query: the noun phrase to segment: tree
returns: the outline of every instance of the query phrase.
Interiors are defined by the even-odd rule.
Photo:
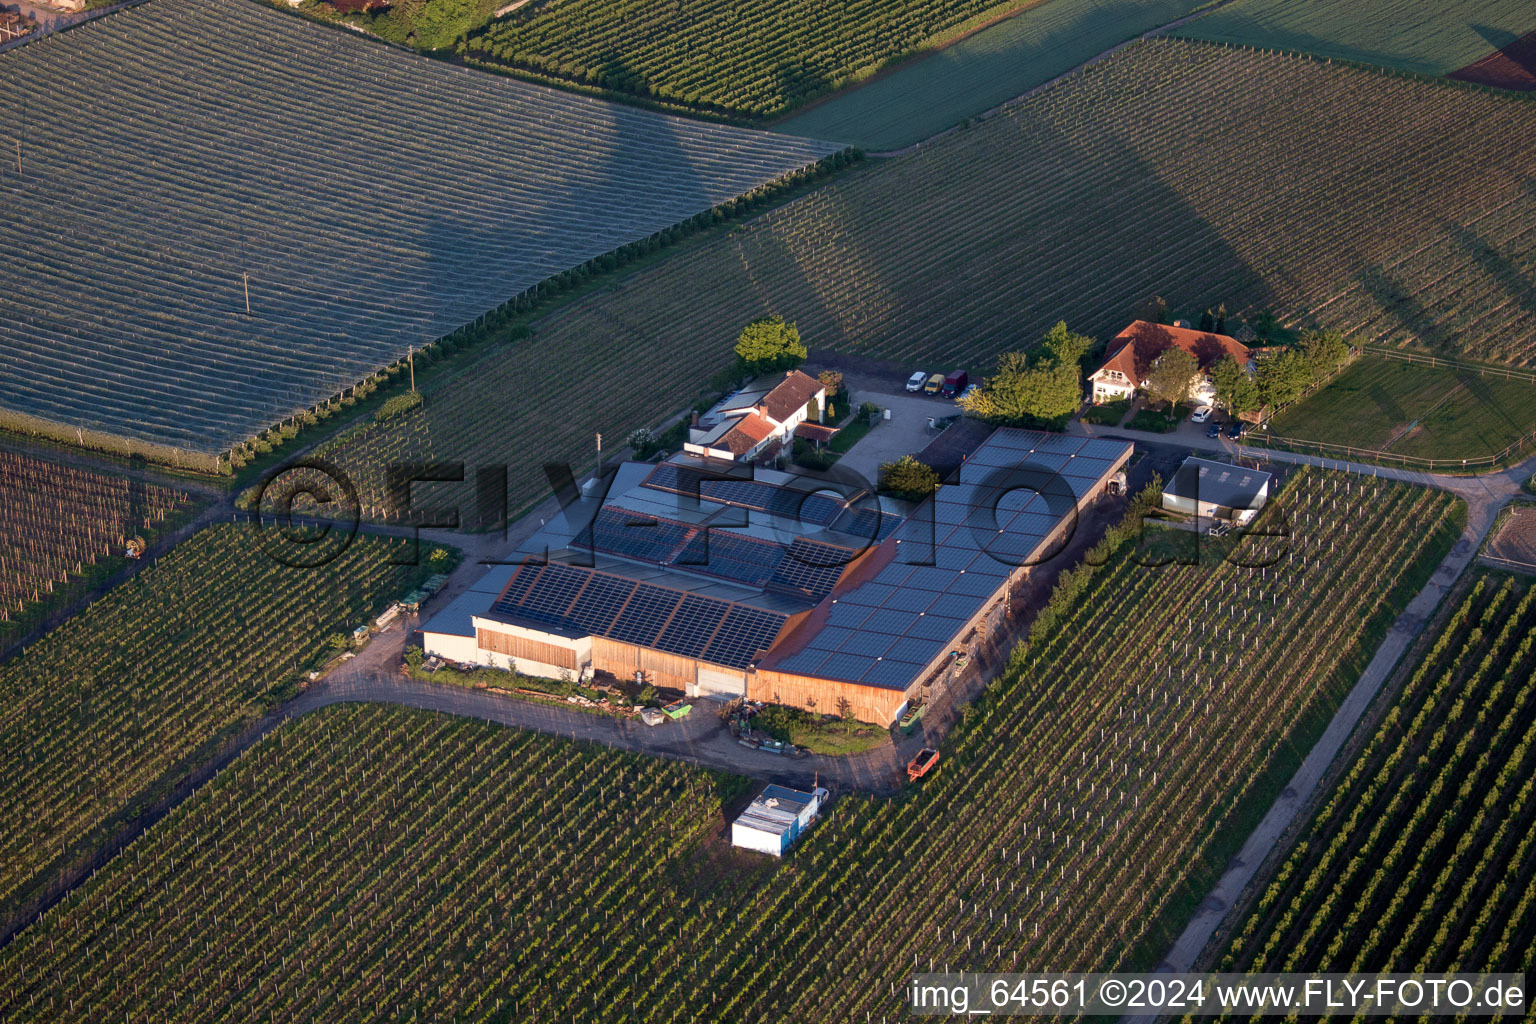
[[[1258,386],[1246,369],[1232,355],[1227,355],[1212,367],[1211,375],[1216,394],[1216,402],[1234,415],[1254,410],[1262,404]]]
[[[1224,302],[1218,306],[1214,326],[1214,333],[1223,335],[1226,334],[1226,308]]]
[[[829,395],[834,395],[842,391],[843,381],[843,374],[834,370],[823,370],[818,375],[818,382],[826,388]]]
[[[1092,337],[1071,332],[1064,322],[1058,322],[1044,337],[1038,349],[1033,352],[1010,352],[999,356],[996,373],[984,381],[971,396],[960,403],[967,412],[989,423],[1001,425],[1049,425],[1066,419],[1079,407],[1082,394],[1080,362],[1093,345]]]
[[[1212,332],[1215,328],[1215,320],[1210,309],[1207,309],[1201,316],[1199,320],[1198,329],[1204,332]]]
[[[912,501],[920,501],[934,494],[940,486],[940,479],[937,471],[910,455],[904,455],[900,459],[880,465],[878,489],[882,492]]]
[[[1067,364],[1077,367],[1093,345],[1094,339],[1088,336],[1071,332],[1064,321],[1060,321],[1046,333],[1042,343],[1042,348],[1056,363]]]
[[[1262,400],[1276,408],[1297,400],[1313,380],[1305,358],[1299,351],[1289,350],[1260,360],[1257,369],[1257,384]]]
[[[754,374],[791,369],[805,360],[808,354],[795,324],[786,322],[782,316],[775,315],[753,321],[744,327],[739,336],[735,348],[735,353],[747,371]]]
[[[1327,379],[1349,355],[1349,345],[1340,331],[1313,331],[1304,332],[1299,341],[1299,349],[1306,363],[1313,384]]]
[[[1171,411],[1174,406],[1188,397],[1191,385],[1199,371],[1199,364],[1193,355],[1182,348],[1172,347],[1162,353],[1152,365],[1143,382],[1143,388],[1154,402],[1167,402]]]

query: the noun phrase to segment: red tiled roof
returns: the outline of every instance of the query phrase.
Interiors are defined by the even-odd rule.
[[[773,434],[774,426],[754,410],[739,418],[727,432],[709,445],[713,448],[724,448],[737,457],[744,455]]]
[[[817,380],[798,370],[787,371],[785,378],[758,402],[758,406],[769,417],[777,422],[783,422],[805,405],[825,387]]]
[[[1116,370],[1125,375],[1132,387],[1139,387],[1152,363],[1164,352],[1173,347],[1181,348],[1193,355],[1202,369],[1208,369],[1226,355],[1231,355],[1241,364],[1246,364],[1250,357],[1249,349],[1229,336],[1137,320],[1113,338],[1109,346],[1110,354],[1099,370]]]
[[[817,442],[826,443],[836,436],[840,428],[828,426],[808,421],[798,425],[793,433],[795,437]]]

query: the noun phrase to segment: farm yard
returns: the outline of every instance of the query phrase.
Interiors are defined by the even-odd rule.
[[[126,562],[127,543],[136,539],[148,544],[189,517],[198,505],[188,494],[172,488],[107,475],[0,449],[0,646],[20,634],[42,614],[87,581],[103,578]]]
[[[0,54],[0,117],[15,128],[17,152],[0,171],[8,214],[0,224],[0,364],[0,427],[50,431],[71,443],[88,435],[129,438],[200,466],[277,422],[304,412],[564,270],[655,234],[817,161],[842,147],[676,118],[573,95],[414,56],[244,0],[158,0]]]
[[[786,860],[780,885],[700,873],[710,833],[721,825],[717,784],[694,770],[415,712],[358,708],[327,710],[279,730],[0,953],[0,1016],[18,1020],[94,1019],[102,1007],[157,1006],[168,1020],[347,1019],[363,1004],[386,1016],[608,1020],[617,1006],[639,1021],[860,1020],[899,1013],[912,963],[990,970],[1148,965],[1249,822],[1345,692],[1397,611],[1420,586],[1461,529],[1462,505],[1446,495],[1391,482],[1298,468],[1266,511],[1274,536],[1255,539],[1229,563],[1145,568],[1133,558],[1134,532],[1119,528],[1068,581],[1009,666],[951,735],[941,766],[903,800],[843,795]]]
[[[1222,971],[1385,972],[1530,972],[1536,943],[1536,813],[1532,645],[1536,637],[1536,589],[1503,574],[1483,572],[1455,607],[1397,699],[1252,908],[1219,964]]]
[[[1536,432],[1536,381],[1529,372],[1484,368],[1468,363],[1431,365],[1367,353],[1348,367],[1332,382],[1277,416],[1270,425],[1274,435],[1411,457],[1444,459],[1479,458],[1499,454]]]
[[[0,667],[0,809],[0,921],[12,916],[50,865],[100,844],[115,817],[129,812],[165,779],[209,756],[216,739],[263,711],[270,699],[292,690],[299,677],[338,652],[327,641],[367,620],[426,576],[428,568],[390,564],[409,542],[359,537],[340,557],[320,570],[295,570],[279,564],[263,549],[253,526],[226,524],[205,529]]]
[[[826,4],[802,0],[765,0],[746,9],[727,0],[683,0],[663,5],[636,0],[567,0],[500,19],[468,38],[464,49],[473,56],[558,79],[700,109],[756,118],[777,115],[875,72],[883,65],[935,42],[935,38],[1013,11],[1051,5],[1052,0],[841,0]]]
[[[1061,75],[1125,41],[1184,16],[1201,6],[1204,0],[1050,0],[990,26],[947,47],[821,101],[774,124],[773,130],[809,137],[842,140],[876,151],[891,150],[918,142],[1005,103]]]
[[[718,238],[686,246],[536,321],[532,341],[488,351],[433,385],[420,409],[339,443],[328,453],[355,475],[369,505],[381,506],[384,460],[445,459],[509,466],[514,508],[547,494],[540,461],[587,462],[594,430],[620,435],[694,402],[707,375],[730,364],[732,340],[745,322],[775,312],[795,321],[810,348],[983,369],[998,353],[1029,344],[1059,320],[1104,340],[1124,327],[1137,303],[1159,294],[1175,309],[1270,310],[1288,323],[1336,328],[1363,342],[1450,348],[1514,363],[1536,360],[1536,305],[1529,300],[1536,243],[1536,107],[1527,102],[1299,58],[1177,40],[1136,45],[994,118],[899,158],[872,163]],[[550,366],[568,367],[584,382],[582,397],[544,396],[529,387]],[[1211,140],[1219,140],[1221,175],[1209,174]],[[646,372],[657,366],[690,367],[689,374]]]
[[[1190,23],[1180,34],[1205,40],[1307,52],[1323,56],[1388,66],[1431,75],[1444,75],[1507,45],[1519,36],[1536,29],[1536,16],[1527,0],[1445,0],[1428,6],[1418,0],[1353,0],[1349,3],[1321,5],[1304,0],[1238,0]]]

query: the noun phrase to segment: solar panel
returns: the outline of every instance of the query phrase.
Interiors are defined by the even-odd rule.
[[[770,581],[783,587],[807,593],[817,600],[831,592],[841,577],[848,563],[853,560],[855,552],[843,547],[796,538],[782,557]]]
[[[670,560],[692,533],[691,527],[671,520],[646,516],[619,508],[604,507],[594,518],[590,528],[574,541],[575,545],[634,559],[659,564]]]
[[[581,598],[571,610],[571,619],[574,624],[593,633],[606,635],[624,604],[635,591],[637,584],[633,581],[600,573],[592,573],[591,578],[582,593]]]
[[[705,650],[704,660],[733,667],[744,667],[751,662],[758,652],[771,646],[786,621],[784,615],[734,604]]]
[[[553,623],[564,623],[570,621],[567,614],[573,601],[591,575],[585,570],[554,563],[545,567],[537,582],[516,606],[517,612],[527,617]]]
[[[682,596],[679,592],[648,584],[638,584],[634,593],[606,634],[615,640],[651,647],[661,631],[680,603]]]
[[[685,595],[670,621],[657,639],[655,646],[659,649],[691,658],[700,658],[706,646],[731,608],[731,603],[693,595]]]
[[[730,530],[705,530],[696,535],[678,555],[677,565],[682,568],[760,586],[771,578],[784,556],[784,548],[773,542],[755,539]]]

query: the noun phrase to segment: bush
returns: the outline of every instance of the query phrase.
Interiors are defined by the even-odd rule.
[[[803,468],[810,469],[814,471],[825,471],[836,462],[837,455],[829,451],[818,449],[803,438],[796,438],[793,443],[792,450],[792,461]]]
[[[880,466],[878,489],[882,492],[911,501],[921,501],[935,493],[941,484],[938,472],[909,454],[900,459]]]
[[[386,400],[375,413],[375,421],[382,422],[401,416],[422,405],[422,395],[418,392],[411,392],[394,396]]]

